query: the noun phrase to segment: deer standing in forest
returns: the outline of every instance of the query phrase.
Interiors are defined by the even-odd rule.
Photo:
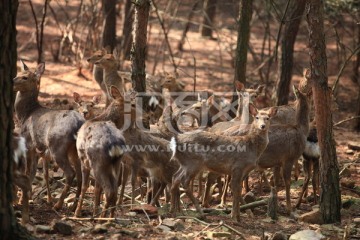
[[[34,72],[30,71],[22,60],[21,65],[22,71],[13,79],[14,89],[17,93],[15,101],[15,110],[19,123],[20,133],[26,140],[28,152],[27,165],[27,171],[31,183],[35,177],[37,161],[36,156],[38,155],[43,159],[45,164],[52,158],[64,172],[66,182],[58,202],[54,205],[54,209],[59,210],[63,205],[64,200],[68,193],[72,184],[75,174],[77,179],[77,186],[76,199],[73,206],[76,207],[77,199],[80,194],[81,188],[81,168],[76,149],[76,139],[77,133],[81,126],[85,121],[81,114],[72,110],[54,110],[41,106],[38,100],[40,79],[45,69],[45,63],[39,63]],[[50,193],[48,176],[45,175],[48,193],[48,202],[51,202],[51,193]]]

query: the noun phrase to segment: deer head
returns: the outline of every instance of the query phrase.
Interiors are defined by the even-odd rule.
[[[40,83],[40,79],[45,69],[45,63],[39,63],[34,72],[30,71],[28,67],[26,65],[21,59],[20,61],[21,69],[22,71],[13,79],[14,87],[14,91],[26,92],[31,91],[37,90]]]

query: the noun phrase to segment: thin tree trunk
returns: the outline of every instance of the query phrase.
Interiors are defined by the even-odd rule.
[[[277,86],[277,90],[276,94],[278,106],[287,104],[289,95],[290,85],[292,77],[293,63],[293,58],[294,46],[299,28],[305,8],[306,0],[298,0],[296,1],[292,1],[293,5],[290,8],[289,16],[285,24],[285,28],[283,32],[281,47],[281,57],[279,63],[280,65],[278,69],[279,71],[279,78]]]
[[[252,15],[253,0],[240,0],[239,11],[238,34],[237,39],[237,43],[235,61],[234,87],[234,93],[235,91],[235,86],[236,86],[235,82],[238,81],[246,85],[246,73],[247,55],[249,43],[250,33],[250,23]],[[233,94],[232,102],[237,102],[237,94]],[[229,112],[230,116],[235,116],[235,112]]]
[[[217,0],[205,0],[204,5],[204,12],[203,23],[201,26],[201,36],[206,37],[212,37],[213,26],[214,18],[215,20],[216,10]]]
[[[193,5],[188,16],[186,24],[181,37],[181,40],[179,41],[177,49],[180,51],[183,51],[183,45],[184,45],[187,33],[189,30],[191,25],[191,21],[194,15],[196,9],[200,2],[200,0],[197,0]]]
[[[133,40],[131,52],[132,84],[135,91],[141,93],[137,96],[141,98],[142,101],[140,106],[146,114],[149,110],[149,104],[147,104],[149,99],[148,96],[145,96],[146,88],[145,80],[146,78],[146,71],[145,62],[146,58],[147,38],[147,30],[149,14],[150,6],[150,0],[137,0],[134,2],[135,6],[135,15],[133,25]],[[150,127],[148,118],[143,117],[142,122],[143,126],[139,126],[140,122],[137,122],[138,127],[143,127],[149,129]]]
[[[133,40],[131,53],[132,71],[132,82],[134,90],[138,92],[146,92],[145,75],[146,77],[145,68],[146,53],[147,41],[147,30],[149,14],[150,6],[150,0],[136,0],[134,4],[135,4],[135,16],[133,30]]]
[[[16,15],[18,7],[18,0],[4,0],[0,2],[0,23],[0,54],[0,116],[1,120],[0,129],[0,227],[0,239],[30,239],[31,237],[26,231],[26,230],[17,223],[12,205],[13,196],[12,195],[12,170],[13,152],[11,144],[13,128],[13,89],[12,80],[16,75],[17,44],[16,43]]]
[[[353,69],[353,74],[352,79],[353,81],[358,83],[358,94],[357,107],[356,116],[360,116],[360,78],[359,74],[360,60],[360,51],[359,51],[356,56],[356,61],[354,62]],[[358,33],[357,40],[357,45],[360,45],[360,24],[359,23],[357,29]],[[356,122],[355,129],[356,131],[360,132],[360,117]]]
[[[320,163],[320,182],[321,186],[320,201],[320,209],[324,223],[331,223],[340,222],[341,218],[340,212],[341,206],[341,198],[339,186],[339,167],[338,165],[334,138],[333,140],[332,118],[331,109],[327,106],[330,106],[331,94],[331,90],[328,86],[327,69],[327,61],[324,28],[324,6],[322,0],[309,0],[307,7],[307,19],[309,30],[309,42],[311,78],[315,108],[315,117],[321,154]]]
[[[104,0],[102,1],[104,20],[104,24],[102,36],[102,46],[105,47],[110,46],[112,52],[116,44],[116,10],[115,12],[116,6],[116,0]]]
[[[131,34],[133,22],[134,8],[133,9],[131,0],[126,0],[124,14],[123,36],[123,42],[122,47],[124,52],[123,53],[123,59],[125,60],[129,60],[130,58],[131,47],[132,41],[132,34]]]

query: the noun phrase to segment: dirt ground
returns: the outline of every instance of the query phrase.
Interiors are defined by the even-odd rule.
[[[314,206],[311,198],[290,216],[285,213],[285,193],[282,188],[278,194],[280,203],[279,220],[273,221],[266,216],[266,206],[255,208],[252,217],[243,212],[240,222],[233,222],[226,213],[219,211],[211,211],[204,220],[198,220],[194,211],[185,211],[186,219],[169,220],[176,225],[166,229],[161,222],[168,217],[166,212],[168,205],[158,209],[149,206],[139,204],[135,207],[137,211],[130,210],[129,198],[116,210],[116,220],[107,222],[90,220],[65,220],[72,228],[72,234],[67,236],[40,229],[39,225],[49,226],[52,221],[57,221],[74,215],[66,206],[59,212],[52,211],[52,204],[46,203],[46,193],[41,166],[33,185],[33,201],[30,207],[31,222],[25,226],[32,234],[41,239],[131,239],[135,238],[146,239],[205,239],[218,232],[224,235],[214,235],[213,238],[250,239],[261,239],[263,235],[271,235],[279,231],[288,236],[300,230],[306,229],[319,230],[330,239],[342,239],[346,228],[351,239],[360,239],[360,227],[354,223],[355,218],[360,218],[360,152],[348,148],[349,141],[360,142],[359,134],[353,131],[353,122],[349,121],[334,128],[334,132],[340,170],[347,168],[348,174],[341,177],[341,190],[343,202],[352,203],[342,210],[342,223],[330,225],[307,224],[296,219],[302,214],[311,211]],[[232,14],[233,10],[230,4],[221,5],[218,9],[216,39],[200,38],[197,25],[191,27],[183,52],[175,52],[175,59],[179,64],[179,78],[186,83],[186,90],[193,90],[194,60],[196,57],[196,90],[209,89],[221,92],[231,91],[234,71],[231,62],[237,35]],[[91,68],[84,59],[80,63],[82,68],[80,77],[78,65],[72,62],[54,62],[51,53],[51,42],[61,34],[53,18],[50,14],[45,26],[44,44],[44,58],[46,62],[46,70],[41,80],[40,97],[42,104],[53,107],[61,102],[72,104],[72,93],[78,91],[86,100],[101,94],[99,87],[92,78]],[[21,1],[17,18],[18,42],[18,57],[25,59],[30,68],[36,66],[37,53],[34,32],[33,18],[27,1]],[[151,13],[148,53],[146,69],[151,74],[157,58],[161,58],[154,72],[173,71],[166,45],[159,46],[163,37],[154,12]],[[354,115],[358,86],[350,80],[351,67],[347,67],[340,81],[337,100],[333,112],[334,123]],[[295,49],[295,66],[293,84],[297,84],[301,78],[302,69],[308,65],[307,26],[305,20],[301,26]],[[334,36],[327,32],[327,46],[329,85],[333,83],[340,68],[337,63]],[[259,54],[262,45],[263,26],[260,19],[253,19],[250,41],[252,49]],[[58,196],[63,184],[62,171],[50,171],[51,181],[54,198]],[[180,36],[184,25],[175,21],[169,34],[169,39],[174,50]],[[260,195],[257,173],[253,173],[249,181],[257,200],[269,196],[268,190]],[[303,180],[303,174],[298,181],[293,180],[291,189],[292,205],[296,203]],[[267,96],[271,95],[275,84],[277,63],[273,63]],[[192,1],[185,1],[179,8],[177,17],[186,17]],[[87,216],[91,217],[92,195],[92,188],[90,187],[84,209]],[[249,53],[248,73],[252,73],[258,66]],[[69,1],[69,15],[75,16],[77,1]],[[256,84],[259,80],[258,74],[249,74],[249,82]],[[271,33],[276,35],[279,23],[274,20],[271,24]],[[187,198],[182,196],[183,205],[188,210],[192,208]],[[33,0],[34,6],[39,12],[43,1]],[[63,15],[59,5],[51,2],[54,9],[58,12],[59,16]],[[130,62],[124,62],[122,70],[130,70]],[[118,35],[121,35],[121,19],[118,18]],[[217,197],[215,193],[212,209],[216,209]],[[130,186],[126,186],[126,195],[131,196]],[[349,42],[352,40],[344,35],[343,42]],[[83,59],[90,55],[90,51],[85,51]],[[174,19],[166,15],[165,20],[169,22]],[[68,204],[72,202],[73,193],[67,200]],[[200,16],[196,16],[194,22],[200,22]],[[263,102],[269,104],[269,99]],[[18,210],[21,206],[14,206]],[[158,4],[163,9],[164,5]]]

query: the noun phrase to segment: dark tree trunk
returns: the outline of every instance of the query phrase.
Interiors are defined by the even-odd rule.
[[[141,97],[142,101],[141,107],[145,113],[149,111],[149,104],[144,104],[148,102],[149,98],[145,95],[146,89],[146,85],[145,81],[146,77],[146,68],[145,66],[147,42],[147,30],[149,14],[150,6],[150,0],[137,0],[134,2],[135,6],[135,15],[133,25],[133,39],[131,53],[131,72],[132,84],[133,88],[136,92],[140,93],[139,97]],[[143,117],[143,128],[150,128],[149,122],[147,118]]]
[[[0,129],[0,227],[0,239],[29,239],[31,236],[17,223],[12,206],[12,170],[13,152],[11,144],[13,128],[13,87],[12,80],[16,75],[17,46],[16,41],[16,15],[18,7],[18,0],[4,0],[0,2],[0,23],[0,97],[0,116],[1,120]]]
[[[250,31],[250,23],[252,15],[253,0],[240,0],[239,11],[238,33],[237,40],[237,44],[235,56],[235,63],[234,86],[234,93],[235,91],[235,86],[236,86],[235,82],[238,81],[246,85],[246,73],[247,55],[249,43]],[[237,94],[233,94],[232,102],[237,102]],[[232,112],[229,112],[230,116],[234,117],[236,113]]]
[[[315,117],[317,128],[319,144],[321,152],[320,165],[320,183],[321,187],[320,200],[320,209],[324,223],[331,223],[340,222],[341,218],[340,212],[341,206],[341,198],[339,186],[339,169],[335,146],[335,142],[333,138],[332,119],[331,109],[329,108],[331,99],[331,90],[328,86],[327,69],[327,61],[324,28],[324,6],[322,0],[309,0],[307,7],[307,19],[309,30],[309,49],[310,61],[311,77],[315,110]]]
[[[288,9],[290,9],[289,16],[287,19],[283,33],[281,45],[281,56],[279,64],[280,64],[279,69],[278,67],[279,72],[278,76],[279,76],[277,87],[277,106],[288,104],[288,100],[290,87],[290,83],[292,78],[293,63],[293,59],[294,45],[306,4],[306,0],[298,0],[296,1],[292,1],[292,6]]]
[[[123,51],[123,59],[125,60],[129,60],[130,58],[131,47],[132,41],[132,33],[131,35],[132,30],[133,20],[134,10],[131,0],[126,0],[124,12],[124,16],[123,35],[122,47]]]
[[[104,17],[104,21],[102,37],[102,46],[105,47],[110,46],[112,52],[116,44],[116,0],[102,0],[103,13]]]
[[[352,79],[353,81],[358,83],[358,94],[357,107],[356,116],[360,116],[360,78],[359,74],[360,60],[360,52],[359,50],[356,56],[356,61],[354,62],[353,69],[353,74]],[[356,121],[355,130],[359,132],[360,132],[360,119],[359,117]],[[360,45],[360,25],[359,23],[357,29],[358,33],[358,37],[357,35],[358,40],[357,41],[357,45]]]
[[[145,68],[146,53],[147,41],[147,30],[149,14],[150,6],[150,0],[136,0],[134,4],[135,4],[135,16],[133,28],[133,40],[131,52],[132,72],[132,82],[134,90],[138,92],[146,92],[145,75],[146,77]]]
[[[206,37],[212,37],[213,26],[214,18],[215,20],[216,10],[217,0],[205,0],[204,3],[204,12],[203,23],[201,26],[201,36]]]

